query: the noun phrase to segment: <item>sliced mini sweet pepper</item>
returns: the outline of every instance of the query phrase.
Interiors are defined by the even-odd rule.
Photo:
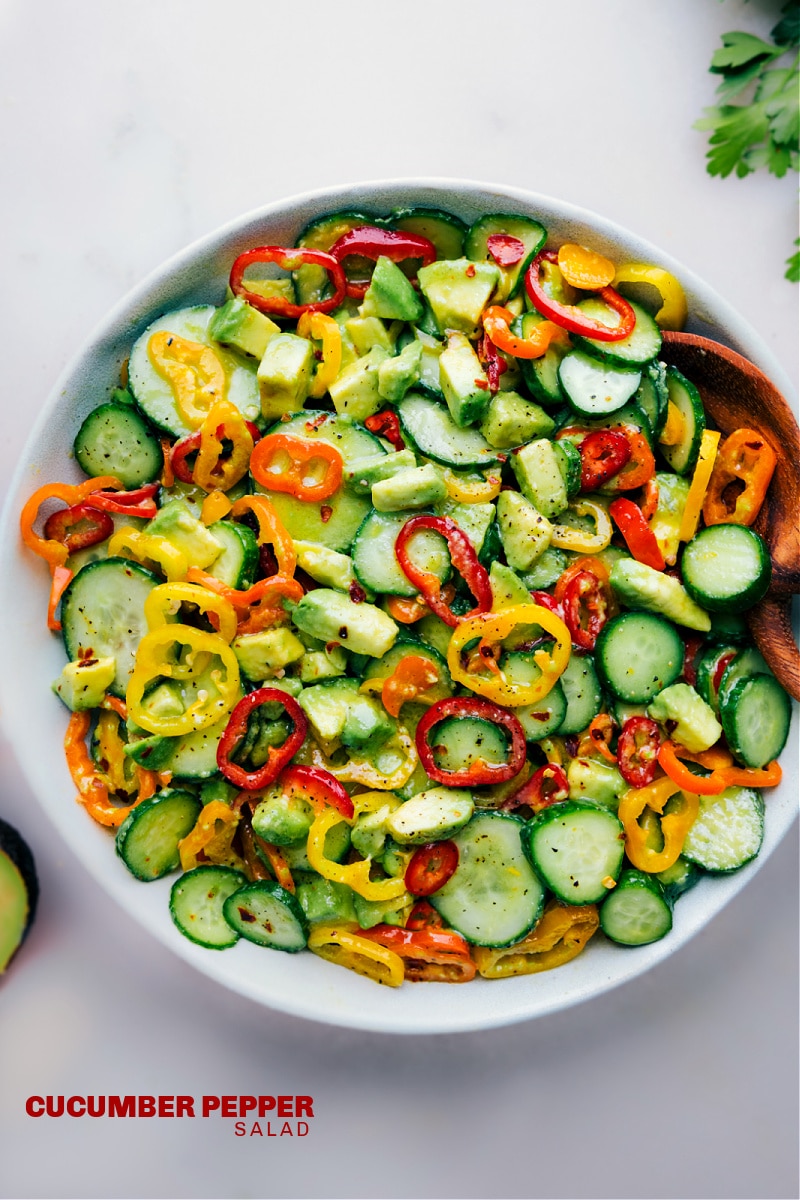
[[[662,303],[654,318],[660,328],[668,330],[682,330],[687,316],[687,303],[685,293],[680,283],[673,275],[657,265],[631,262],[617,268],[613,281],[615,286],[626,283],[637,284],[648,284],[656,288],[660,295]]]
[[[228,401],[222,399],[214,404],[202,424],[200,430],[200,446],[192,474],[194,483],[208,492],[216,490],[226,492],[243,478],[247,471],[254,444],[254,440],[240,410]],[[230,452],[223,446],[230,443]]]
[[[658,754],[661,738],[659,728],[655,721],[644,715],[634,715],[625,722],[618,740],[616,761],[621,775],[632,788],[640,788],[654,783],[658,768]]]
[[[53,566],[51,584],[48,603],[47,626],[51,631],[61,631],[62,625],[56,614],[62,595],[73,578],[73,572],[65,566]]]
[[[366,428],[377,436],[382,437],[389,441],[397,451],[402,451],[405,447],[405,443],[401,433],[399,419],[396,413],[388,409],[368,416],[364,422]]]
[[[153,772],[136,767],[138,790],[136,798],[130,805],[117,805],[112,802],[107,778],[98,771],[89,754],[85,741],[91,725],[91,711],[71,713],[65,737],[64,745],[67,764],[74,783],[78,789],[78,799],[95,821],[104,826],[115,828],[122,824],[135,806],[154,794],[156,778]]]
[[[611,327],[588,316],[575,306],[562,303],[548,296],[540,280],[541,265],[547,262],[558,263],[558,251],[544,250],[539,253],[531,264],[525,276],[525,285],[528,296],[539,313],[570,332],[598,340],[612,342],[623,340],[632,333],[636,323],[635,313],[628,301],[612,288],[607,286],[599,289],[597,295],[619,318],[618,324]]]
[[[221,636],[179,623],[170,623],[149,632],[142,638],[137,651],[134,670],[127,688],[127,706],[130,717],[150,733],[168,736],[180,736],[205,728],[219,720],[231,709],[239,693],[240,675],[236,656]],[[220,659],[221,668],[212,672],[215,686],[214,695],[201,689],[181,714],[172,715],[158,714],[148,709],[142,702],[148,687],[160,678],[190,681],[196,676],[200,663],[205,670],[214,656]],[[176,646],[189,648],[183,660],[172,653]]]
[[[514,945],[497,949],[485,947],[473,947],[472,954],[480,975],[488,980],[541,972],[556,968],[577,957],[599,927],[599,912],[595,905],[580,906],[566,905],[552,898],[546,905],[542,916],[532,932]]]
[[[558,615],[541,605],[514,605],[494,613],[487,613],[466,619],[459,623],[451,637],[447,657],[452,678],[482,696],[500,705],[515,707],[536,703],[549,693],[569,662],[571,650],[571,636],[568,627]],[[462,663],[462,651],[473,641],[483,641],[490,645],[501,643],[519,625],[538,625],[555,639],[550,649],[540,648],[533,651],[533,658],[542,673],[536,682],[529,684],[512,683],[500,668],[489,676],[470,673]]]
[[[392,673],[381,684],[381,700],[386,711],[394,717],[399,717],[402,706],[407,701],[424,702],[424,693],[439,683],[439,672],[435,664],[430,658],[411,654],[405,656],[400,660]]]
[[[459,621],[490,610],[492,605],[492,592],[488,573],[480,562],[468,537],[450,517],[421,514],[406,521],[396,538],[395,553],[402,571],[413,585],[417,588],[432,611],[451,627],[457,626]],[[476,601],[475,607],[463,618],[457,617],[443,597],[441,583],[436,575],[417,566],[410,558],[409,544],[415,533],[426,528],[442,535],[447,542],[453,569],[468,585]]]
[[[222,491],[214,489],[204,498],[201,508],[200,519],[204,525],[209,526],[228,515],[232,506],[231,502]]]
[[[608,713],[600,713],[592,719],[589,726],[588,733],[590,748],[595,750],[610,763],[617,766],[617,756],[611,748],[611,741],[613,734],[614,725]],[[579,747],[579,756],[582,756],[582,747]]]
[[[151,534],[131,526],[125,526],[116,531],[109,541],[108,548],[109,557],[120,556],[124,550],[135,560],[143,563],[149,561],[158,563],[170,583],[185,579],[189,568],[187,556],[165,537],[157,534]]]
[[[698,791],[687,791],[667,775],[646,786],[631,789],[623,794],[619,804],[618,815],[625,832],[625,851],[632,864],[640,870],[655,873],[665,870],[676,862],[681,853],[686,836],[698,814],[700,801]],[[667,801],[680,791],[682,798],[680,811],[662,815],[660,825],[663,847],[659,852],[647,844],[648,833],[638,822],[646,807],[658,814],[663,814]],[[691,776],[693,786],[698,777]]]
[[[319,956],[337,965],[345,967],[369,978],[378,983],[394,987],[402,986],[404,978],[403,960],[393,951],[363,936],[363,932],[355,926],[335,925],[316,925],[310,932],[307,944],[308,949]]]
[[[80,504],[93,492],[109,488],[122,488],[120,481],[112,476],[105,476],[87,480],[78,486],[57,482],[45,485],[34,492],[25,503],[20,514],[20,530],[23,541],[34,553],[43,558],[52,566],[63,566],[71,552],[65,542],[46,536],[41,536],[35,533],[34,528],[41,506],[49,499],[60,499],[68,508]]]
[[[365,225],[353,229],[344,234],[331,248],[330,254],[340,265],[348,256],[356,256],[374,261],[381,257],[389,258],[395,264],[411,259],[419,259],[424,267],[437,260],[437,252],[432,242],[421,236],[403,231]],[[350,298],[362,299],[366,293],[368,282],[347,281],[346,292]]]
[[[467,697],[450,697],[439,701],[427,710],[417,725],[416,744],[422,766],[429,778],[449,787],[477,787],[507,782],[519,774],[526,760],[526,742],[524,730],[517,717],[512,713],[487,700]],[[486,721],[505,730],[510,739],[507,762],[503,763],[492,763],[476,757],[467,768],[460,770],[447,770],[438,766],[429,740],[431,731],[449,716],[458,719],[474,718]]]
[[[107,513],[93,508],[85,501],[70,507],[58,510],[49,516],[45,523],[43,532],[46,540],[59,542],[66,546],[67,552],[71,555],[104,541],[114,532],[114,524],[112,519]]]
[[[679,540],[687,542],[693,538],[697,530],[702,509],[714,468],[718,445],[721,435],[717,431],[706,429],[702,435],[697,462],[693,474],[682,517],[679,532]]]
[[[91,493],[85,501],[90,507],[108,512],[149,519],[155,516],[157,509],[154,497],[160,486],[157,481],[130,491],[114,491],[100,490]]]
[[[565,587],[561,601],[564,621],[568,628],[574,645],[584,650],[593,651],[598,636],[612,614],[612,596],[607,580],[601,580],[592,570],[581,570],[574,573]]]
[[[637,560],[656,570],[662,571],[666,564],[655,535],[649,526],[641,509],[632,500],[621,496],[609,505],[609,514],[617,525],[632,556]]]
[[[343,785],[329,772],[321,768],[298,764],[288,767],[281,773],[278,783],[287,795],[299,794],[319,814],[327,805],[334,808],[346,819],[352,819],[355,813],[353,802]],[[385,804],[385,796],[381,797]]]
[[[255,514],[258,524],[258,545],[268,544],[272,546],[280,575],[287,579],[291,579],[295,573],[297,559],[293,541],[280,519],[273,505],[264,495],[245,495],[237,500],[231,510],[231,516],[234,520],[250,510]]]
[[[239,811],[220,800],[212,800],[203,807],[192,830],[178,844],[182,871],[193,870],[202,860],[242,871],[245,865],[242,857],[232,848],[232,842],[240,822],[241,816]]]
[[[152,334],[147,343],[147,353],[153,368],[171,387],[180,416],[191,429],[199,429],[215,402],[224,398],[227,382],[222,362],[211,347],[182,337],[167,330],[159,330]]]
[[[435,928],[427,928],[415,930],[382,924],[362,931],[362,936],[392,951],[404,960],[404,974],[407,979],[418,982],[425,981],[456,983],[469,982],[475,977],[476,967],[465,939],[455,931]]]
[[[340,487],[343,470],[343,459],[336,447],[322,440],[307,440],[280,432],[267,435],[258,442],[250,457],[250,471],[258,484],[270,491],[289,494],[302,501],[319,502],[328,498]]]
[[[729,435],[719,448],[702,507],[705,524],[734,523],[749,526],[753,524],[762,506],[776,463],[775,452],[765,438],[752,429],[742,428]]]
[[[571,501],[567,510],[578,516],[590,516],[595,522],[594,532],[563,524],[554,522],[552,526],[551,546],[558,549],[573,551],[588,555],[594,555],[607,548],[611,541],[613,529],[607,510],[599,503],[588,499]]]
[[[485,333],[497,349],[518,359],[530,360],[538,358],[544,355],[553,341],[562,342],[568,337],[564,329],[550,321],[546,320],[532,327],[524,338],[511,333],[509,326],[516,317],[511,310],[498,306],[490,306],[483,312],[482,321]]]
[[[247,792],[263,790],[276,780],[305,740],[308,727],[307,717],[295,699],[282,690],[274,687],[263,687],[250,693],[238,702],[233,710],[217,747],[217,766],[227,780]],[[280,704],[293,724],[293,728],[281,746],[269,746],[267,761],[260,767],[250,771],[234,762],[232,758],[246,734],[249,720],[255,709],[270,703]]]
[[[557,262],[563,277],[571,286],[584,290],[596,290],[610,285],[615,277],[615,265],[611,260],[588,248],[576,243],[563,243],[557,253]]]
[[[160,584],[147,594],[144,606],[144,614],[150,631],[170,624],[170,617],[176,616],[182,603],[195,605],[205,614],[213,614],[217,623],[217,631],[226,643],[230,643],[236,635],[237,627],[237,615],[231,603],[222,596],[194,583],[186,582]]]
[[[309,393],[311,399],[319,399],[326,395],[331,385],[339,374],[342,358],[342,342],[341,331],[335,319],[319,311],[311,312],[303,312],[298,322],[296,331],[298,336],[313,339],[322,342],[322,360],[315,373]]]
[[[480,478],[476,478],[460,475],[447,468],[441,468],[441,474],[450,498],[458,503],[488,503],[496,499],[501,490],[502,482],[500,471],[492,472]]]
[[[345,296],[346,278],[340,263],[330,253],[304,248],[288,248],[273,246],[262,246],[245,251],[237,257],[232,266],[229,279],[231,291],[253,307],[268,315],[297,319],[308,313],[328,313],[339,307]],[[287,271],[296,271],[303,265],[316,265],[324,268],[329,274],[333,290],[330,297],[311,304],[295,304],[280,295],[263,295],[248,289],[243,276],[247,268],[256,263],[275,264]]]
[[[567,776],[562,767],[554,763],[549,763],[537,769],[521,788],[501,806],[504,811],[512,811],[521,806],[528,806],[536,813],[553,804],[567,800],[569,796],[569,784]]]
[[[618,473],[631,458],[631,444],[620,430],[600,429],[588,433],[578,445],[581,461],[581,491],[593,491]]]
[[[730,786],[771,787],[779,785],[782,778],[782,770],[776,760],[762,768],[744,768],[733,766],[716,766],[708,776],[696,776],[685,766],[682,760],[699,761],[698,756],[691,755],[672,741],[668,740],[662,743],[658,755],[659,764],[673,782],[682,788],[690,788],[700,795],[717,795]]]
[[[326,807],[316,814],[308,835],[307,854],[310,866],[325,878],[333,882],[346,884],[366,900],[394,900],[406,891],[403,877],[370,880],[372,864],[369,858],[346,864],[337,863],[326,857],[325,850],[325,839],[330,829],[343,820],[342,813],[332,807]]]

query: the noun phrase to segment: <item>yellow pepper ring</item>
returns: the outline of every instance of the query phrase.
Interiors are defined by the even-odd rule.
[[[200,447],[192,474],[195,483],[208,492],[217,491],[225,492],[238,483],[247,472],[254,443],[253,438],[239,409],[227,400],[220,400],[215,403],[204,420],[201,429]],[[229,458],[222,460],[223,443],[217,432],[222,425],[224,438],[233,443],[233,450]]]
[[[97,735],[99,758],[112,792],[132,792],[135,787],[133,761],[125,756],[123,748],[124,744],[119,734],[120,717],[116,712],[109,710],[101,710],[97,722]],[[130,767],[130,776],[126,775],[126,766]]]
[[[625,832],[625,852],[635,868],[651,873],[660,872],[674,865],[681,853],[686,836],[698,814],[700,801],[698,795],[684,791],[665,775],[646,787],[626,791],[620,800],[618,815]],[[647,845],[647,835],[638,822],[646,807],[658,814],[662,814],[667,801],[678,792],[682,792],[683,802],[682,810],[662,817],[660,824],[664,843],[662,851],[655,851]]]
[[[223,398],[226,386],[226,377],[222,363],[211,347],[181,337],[166,330],[159,330],[149,338],[147,346],[148,357],[155,371],[168,382],[173,392],[178,410],[185,423],[193,430],[200,427],[215,401]]]
[[[339,925],[318,925],[310,933],[307,945],[309,950],[329,961],[352,970],[382,984],[394,987],[400,986],[405,978],[403,960],[394,951],[360,935],[358,927]]]
[[[591,516],[595,522],[595,529],[594,533],[566,525],[554,523],[552,529],[551,546],[560,549],[578,552],[582,554],[596,554],[607,548],[611,541],[613,530],[611,520],[605,508],[597,502],[585,499],[570,503],[569,510],[580,516]]]
[[[180,603],[190,603],[196,605],[205,613],[214,612],[219,618],[219,635],[228,645],[236,635],[237,625],[237,614],[231,603],[222,596],[196,584],[185,582],[159,584],[147,596],[144,606],[144,614],[150,632],[168,624],[169,609],[174,606],[173,613],[177,612]]]
[[[441,473],[450,498],[458,503],[487,503],[493,501],[499,495],[501,488],[501,479],[499,469],[495,473],[490,473],[479,480],[459,476],[448,468],[441,468]]]
[[[202,729],[220,720],[222,716],[232,708],[239,695],[240,680],[238,662],[233,652],[220,636],[178,623],[166,625],[148,633],[141,640],[137,653],[135,667],[128,686],[126,699],[129,715],[148,732],[168,736],[178,736]],[[185,673],[185,669],[167,659],[167,650],[175,643],[189,646],[193,651],[220,657],[226,676],[216,681],[217,695],[212,697],[198,693],[198,698],[180,715],[158,716],[143,707],[142,701],[148,685],[160,677],[176,678]]]
[[[127,551],[136,561],[143,562],[150,560],[156,562],[163,570],[171,583],[185,578],[189,568],[188,558],[164,537],[156,534],[148,534],[131,526],[124,526],[113,535],[108,544],[108,557],[116,557],[123,551]]]
[[[328,391],[331,383],[335,380],[341,367],[342,349],[341,331],[336,320],[324,313],[302,313],[296,329],[298,336],[322,341],[322,361],[315,374],[309,394],[312,399],[322,398]]]
[[[322,877],[334,882],[346,884],[365,899],[378,901],[396,899],[406,891],[403,877],[370,881],[371,860],[367,859],[348,864],[336,863],[326,857],[324,849],[326,836],[330,829],[346,820],[336,808],[326,807],[315,817],[308,835],[307,852],[309,863]]]
[[[404,726],[399,725],[396,736],[401,748],[406,756],[405,761],[391,773],[387,774],[381,771],[368,760],[352,756],[347,764],[335,765],[312,739],[310,748],[311,765],[323,768],[341,782],[356,783],[386,792],[402,787],[411,777],[419,760],[415,742]]]
[[[627,263],[617,269],[613,282],[615,288],[622,283],[646,283],[656,288],[662,299],[662,306],[655,315],[655,321],[663,330],[681,330],[687,318],[687,303],[684,291],[678,280],[671,274],[659,266],[641,263]]]
[[[698,457],[687,497],[679,530],[679,541],[689,542],[696,533],[703,505],[715,464],[718,445],[721,435],[718,431],[705,430],[702,435]]]
[[[567,667],[571,652],[571,635],[565,623],[554,613],[540,605],[531,604],[513,606],[494,613],[485,613],[460,622],[453,632],[448,649],[447,658],[452,678],[483,697],[508,707],[518,707],[538,702],[551,691],[556,681]],[[511,683],[501,669],[489,677],[469,673],[461,664],[461,652],[468,643],[476,639],[492,644],[502,642],[517,625],[538,625],[555,638],[551,653],[543,649],[535,651],[534,660],[543,674],[535,683],[524,685]]]

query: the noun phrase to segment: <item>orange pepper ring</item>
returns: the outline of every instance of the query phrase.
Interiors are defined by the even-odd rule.
[[[320,439],[312,441],[279,432],[263,437],[255,447],[250,458],[250,470],[257,482],[268,490],[289,494],[302,501],[317,502],[329,498],[341,485],[343,470],[343,459],[336,447]],[[323,462],[326,467],[324,477],[317,482],[308,484],[303,481],[307,478],[307,466],[313,462]],[[282,452],[290,457],[291,465],[278,473],[271,469],[277,455]]]

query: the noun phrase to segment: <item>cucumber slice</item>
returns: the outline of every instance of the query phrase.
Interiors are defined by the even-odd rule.
[[[526,705],[514,709],[514,714],[520,721],[528,741],[536,741],[560,731],[567,712],[567,700],[560,678],[544,698],[535,704]],[[502,667],[508,679],[515,684],[532,684],[541,677],[540,669],[531,656],[523,653],[510,653],[503,658]]]
[[[467,225],[454,215],[439,209],[419,207],[421,208],[394,209],[389,218],[390,227],[424,237],[434,244],[439,259],[454,260],[463,256]]]
[[[230,868],[214,865],[203,865],[184,874],[173,885],[170,896],[170,911],[173,921],[182,934],[195,943],[210,949],[225,949],[235,944],[240,939],[238,934],[223,917],[223,905],[229,896],[246,884],[246,877],[241,873]]]
[[[567,801],[549,806],[540,812],[528,825],[523,836],[523,846],[538,875],[556,896],[565,903],[575,905],[596,903],[608,896],[607,880],[618,880],[624,855],[624,832],[621,822],[611,810],[588,803]]]
[[[631,302],[636,318],[635,326],[631,334],[619,341],[609,342],[576,335],[578,345],[594,356],[613,365],[625,366],[644,365],[657,357],[661,349],[662,341],[661,333],[654,319],[639,305]],[[619,317],[597,297],[588,297],[578,303],[577,307],[585,315],[611,328],[619,325]]]
[[[75,662],[83,652],[91,650],[95,657],[114,657],[116,664],[115,677],[109,689],[114,695],[124,698],[133,669],[138,645],[149,629],[144,614],[144,605],[149,592],[161,582],[153,573],[128,559],[113,557],[88,564],[80,570],[64,592],[61,611],[62,633],[67,657]]]
[[[655,877],[630,868],[622,873],[616,887],[607,897],[600,910],[600,925],[607,937],[619,944],[633,946],[649,944],[664,937],[672,928],[672,909],[664,889]]]
[[[453,695],[453,685],[445,658],[432,646],[415,638],[400,636],[392,649],[379,659],[369,659],[364,670],[364,679],[384,679],[392,674],[401,660],[410,655],[422,657],[430,661],[439,672],[439,681],[425,694],[432,704]]]
[[[308,932],[308,922],[299,903],[293,895],[275,882],[262,880],[244,886],[227,897],[223,904],[223,916],[234,931],[246,939],[258,945],[289,952],[298,952],[306,947]]]
[[[501,283],[498,289],[498,299],[506,300],[517,294],[523,286],[525,273],[533,259],[545,243],[547,235],[546,229],[537,220],[514,214],[496,213],[482,216],[470,228],[466,237],[465,248],[466,256],[474,261],[496,261],[489,252],[488,239],[494,235],[510,235],[523,243],[524,251],[520,261],[512,266],[505,267],[498,263],[501,274]]]
[[[395,554],[395,543],[403,526],[416,512],[385,514],[372,509],[356,531],[352,546],[353,569],[362,586],[377,593],[409,597],[417,595],[417,589],[408,579],[402,570]],[[434,574],[443,583],[451,572],[450,558],[445,538],[430,530],[420,530],[409,542],[409,558],[419,567]]]
[[[614,618],[605,625],[597,640],[595,660],[602,683],[620,700],[635,703],[647,703],[666,687],[675,682],[680,675],[683,667],[684,645],[676,629],[660,617],[644,612],[628,612]]]
[[[568,497],[572,498],[580,491],[582,462],[579,450],[573,441],[565,438],[560,441],[554,442],[553,446],[558,466],[562,476]]]
[[[522,577],[525,586],[532,590],[540,590],[548,588],[554,584],[566,568],[568,561],[567,553],[550,546]]]
[[[641,371],[621,369],[599,361],[581,350],[575,350],[566,355],[562,360],[558,371],[560,384],[574,410],[581,415],[592,418],[605,416],[616,412],[623,407],[639,388],[642,378]]]
[[[497,451],[493,449],[476,428],[458,428],[445,405],[417,392],[408,392],[397,408],[404,433],[420,453],[438,463],[458,469],[473,467],[482,468],[498,462]]]
[[[647,418],[654,437],[659,437],[666,420],[668,408],[668,392],[666,382],[666,365],[658,360],[647,364],[642,371],[642,379],[633,401],[642,409]]]
[[[722,659],[728,657],[730,662],[738,652],[738,647],[731,645],[713,645],[704,650],[697,661],[696,668],[696,679],[695,688],[698,693],[712,708],[715,712],[719,711],[718,693],[714,681]]]
[[[150,482],[158,476],[163,466],[163,455],[159,441],[154,437],[147,423],[133,407],[113,402],[101,405],[90,413],[83,422],[74,441],[75,458],[85,473],[92,477],[111,475],[116,476],[127,489],[134,489]]]
[[[759,674],[751,677],[738,679],[726,696],[725,704],[720,710],[720,718],[725,736],[734,754],[749,767],[762,767],[778,757],[786,744],[791,718],[791,702],[786,692],[771,675]]]
[[[712,611],[742,611],[750,608],[763,597],[769,586],[772,571],[770,555],[762,538],[749,527],[735,524],[718,524],[701,529],[686,546],[681,563],[684,586],[692,598],[705,609]]]
[[[737,870],[756,857],[761,847],[764,830],[764,803],[759,793],[751,788],[731,787],[716,796],[701,796],[699,813],[688,833],[682,850],[683,856],[709,872],[724,873]]]
[[[717,700],[718,709],[722,707],[727,701],[736,683],[741,679],[760,674],[771,675],[770,669],[760,652],[754,647],[750,646],[740,650],[724,671],[719,684]]]
[[[206,728],[172,739],[173,748],[163,768],[170,771],[176,782],[203,780],[210,778],[218,774],[217,747],[230,718],[230,713],[226,713],[218,722]]]
[[[297,246],[327,252],[343,235],[360,226],[377,224],[379,219],[357,210],[345,210],[315,219],[304,228],[297,240]],[[317,303],[331,294],[329,277],[323,267],[307,264],[300,267],[293,275],[297,302],[301,304]],[[354,265],[351,260],[347,265],[351,270]]]
[[[453,839],[459,851],[458,867],[445,885],[430,897],[430,902],[447,923],[475,945],[504,946],[516,942],[532,929],[541,914],[545,891],[522,851],[521,838],[525,824],[514,815],[497,812],[479,812]]]
[[[540,358],[526,360],[522,359],[518,360],[524,382],[532,394],[541,405],[548,407],[564,403],[565,397],[559,378],[559,366],[570,348],[562,343],[553,343]],[[511,332],[523,338],[527,338],[532,328],[545,319],[537,312],[527,312],[514,319],[511,325]]]
[[[603,697],[594,662],[590,655],[580,655],[573,651],[568,664],[559,681],[562,687],[566,703],[566,709],[558,730],[562,736],[581,732],[587,729],[593,718],[601,711],[603,704]]]
[[[670,365],[666,371],[666,381],[669,401],[677,407],[684,421],[683,434],[678,442],[672,445],[658,444],[662,455],[672,469],[679,475],[686,475],[693,471],[699,454],[700,444],[705,427],[705,414],[700,396],[695,386],[691,383],[674,367]]]
[[[223,548],[222,552],[216,560],[206,569],[208,573],[230,587],[244,591],[252,585],[258,565],[259,555],[257,539],[251,529],[244,525],[233,521],[219,520],[210,527],[210,531]]]
[[[129,870],[136,878],[146,882],[160,878],[180,866],[179,842],[189,834],[196,822],[202,806],[197,798],[189,792],[176,789],[166,789],[136,806],[121,825],[116,836],[116,850]]]
[[[148,344],[152,335],[161,330],[167,330],[182,338],[212,348],[223,367],[226,379],[225,397],[241,411],[247,420],[256,421],[261,413],[255,361],[223,348],[211,337],[208,328],[216,309],[210,305],[177,310],[163,315],[150,325],[133,345],[129,362],[129,386],[139,407],[156,428],[179,438],[193,431],[178,410],[174,391],[169,381],[156,371],[149,357]]]
[[[466,770],[479,760],[491,764],[502,764],[508,761],[507,741],[502,728],[480,718],[450,718],[440,723],[436,728],[433,754],[435,765],[440,769],[448,771]]]

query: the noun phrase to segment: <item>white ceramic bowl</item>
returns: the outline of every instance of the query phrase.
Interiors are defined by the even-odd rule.
[[[116,856],[111,835],[90,820],[75,800],[62,749],[67,714],[49,688],[65,662],[60,639],[47,635],[44,624],[50,576],[45,565],[22,547],[18,532],[18,513],[28,495],[47,480],[77,481],[80,476],[70,451],[80,421],[111,391],[134,338],[159,313],[188,304],[221,302],[233,257],[248,247],[261,244],[292,245],[301,228],[314,217],[348,207],[384,215],[396,206],[421,205],[444,207],[469,223],[485,212],[508,211],[537,216],[547,227],[553,245],[568,240],[586,243],[618,260],[658,261],[682,280],[689,300],[689,329],[724,342],[755,361],[789,397],[790,385],[760,338],[715,292],[663,252],[597,215],[551,198],[511,188],[461,181],[431,180],[370,183],[324,190],[273,204],[244,216],[195,243],[160,267],[109,314],[58,381],[33,431],[13,481],[0,529],[0,708],[6,732],[32,788],[60,834],[78,858],[123,908],[181,957],[226,986],[268,1006],[322,1022],[398,1034],[452,1032],[497,1026],[549,1013],[587,999],[632,978],[676,951],[732,898],[763,865],[793,820],[797,790],[796,766],[783,757],[785,780],[768,799],[765,844],[756,862],[732,876],[704,880],[677,904],[672,933],[664,940],[642,948],[624,950],[596,937],[582,956],[562,968],[542,974],[463,986],[433,984],[387,989],[307,954],[270,953],[244,942],[223,953],[200,949],[177,933],[168,912],[169,879],[145,885],[133,879]]]

